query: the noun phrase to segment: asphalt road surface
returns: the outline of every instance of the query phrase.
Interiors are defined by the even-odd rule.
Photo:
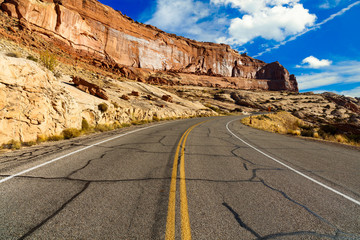
[[[181,120],[134,127],[100,135],[95,135],[57,143],[51,143],[0,155],[0,239],[295,239],[360,239],[360,150],[333,144],[328,144],[275,134],[249,128],[239,123],[240,116]]]

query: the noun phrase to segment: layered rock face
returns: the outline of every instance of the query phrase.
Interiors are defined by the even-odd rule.
[[[267,64],[261,61],[245,55],[241,55],[227,45],[219,44],[198,42],[166,33],[152,26],[135,22],[117,11],[94,0],[5,0],[1,5],[1,9],[9,15],[29,24],[28,27],[56,42],[61,42],[65,48],[87,59],[96,59],[108,65],[116,66],[120,65],[157,70],[212,75],[253,79],[259,78],[280,81],[282,82],[274,84],[274,89],[269,90],[284,90],[297,91],[296,80],[291,80],[287,70],[280,65],[280,69],[276,66]],[[263,72],[258,73],[259,69]]]

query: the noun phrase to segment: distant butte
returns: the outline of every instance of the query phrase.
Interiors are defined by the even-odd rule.
[[[1,10],[10,16],[18,19],[23,26],[51,41],[58,47],[69,52],[82,60],[86,60],[96,66],[105,68],[120,74],[125,74],[132,79],[147,82],[154,71],[158,71],[183,74],[191,74],[213,76],[213,78],[207,77],[211,85],[224,87],[228,85],[222,85],[221,81],[231,82],[232,88],[239,88],[269,90],[279,91],[284,90],[298,92],[297,82],[295,76],[290,74],[280,63],[276,62],[269,64],[233,50],[228,45],[203,42],[199,42],[164,32],[152,26],[139,23],[134,21],[120,12],[102,4],[95,0],[45,0],[41,1],[21,0],[5,0],[1,5]],[[147,69],[141,74],[142,78],[133,75],[141,69]],[[182,77],[176,84],[181,84]],[[191,84],[196,84],[195,79]],[[160,79],[160,83],[164,81]]]

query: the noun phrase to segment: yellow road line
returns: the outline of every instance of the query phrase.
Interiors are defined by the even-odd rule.
[[[193,128],[191,128],[191,129],[185,136],[181,151],[180,168],[180,202],[181,222],[181,228],[182,240],[191,240],[191,232],[189,216],[188,211],[188,205],[186,189],[185,174],[185,146],[187,138],[190,132]]]
[[[178,157],[180,150],[181,143],[184,137],[189,130],[189,128],[182,136],[178,144],[175,155],[174,160],[172,174],[171,180],[169,197],[168,210],[165,239],[167,240],[171,240],[175,239],[175,214],[176,194],[176,185],[177,173],[178,161]]]
[[[197,126],[203,123],[203,122],[194,125],[185,131],[180,140],[177,147],[174,159],[170,189],[169,197],[168,210],[165,240],[175,240],[175,224],[176,202],[176,185],[177,173],[179,154],[180,153],[180,202],[181,224],[181,234],[183,240],[191,240],[191,232],[189,216],[188,211],[188,204],[186,191],[185,172],[185,146],[187,138],[191,131]],[[180,152],[181,147],[181,154]]]

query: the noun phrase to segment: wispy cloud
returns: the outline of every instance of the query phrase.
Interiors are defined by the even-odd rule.
[[[354,97],[360,97],[360,86],[353,89],[344,91],[342,91],[339,93],[342,95]]]
[[[360,61],[344,61],[327,68],[321,72],[308,74],[304,74],[297,77],[298,82],[300,90],[304,90],[317,88],[331,85],[336,84],[341,84],[360,83]]]
[[[327,9],[333,8],[337,6],[341,3],[342,0],[326,0],[318,6],[320,7],[318,8]]]
[[[257,54],[253,57],[258,57],[266,53],[272,52],[271,51],[279,48],[284,45],[285,45],[289,42],[293,41],[305,34],[311,31],[315,30],[319,28],[323,25],[327,23],[337,17],[342,15],[354,7],[360,4],[360,1],[357,1],[353,3],[342,9],[336,13],[335,13],[331,15],[327,18],[321,22],[314,25],[315,26],[310,27],[299,33],[294,35],[288,39],[281,42],[272,47],[265,49],[264,51]]]

